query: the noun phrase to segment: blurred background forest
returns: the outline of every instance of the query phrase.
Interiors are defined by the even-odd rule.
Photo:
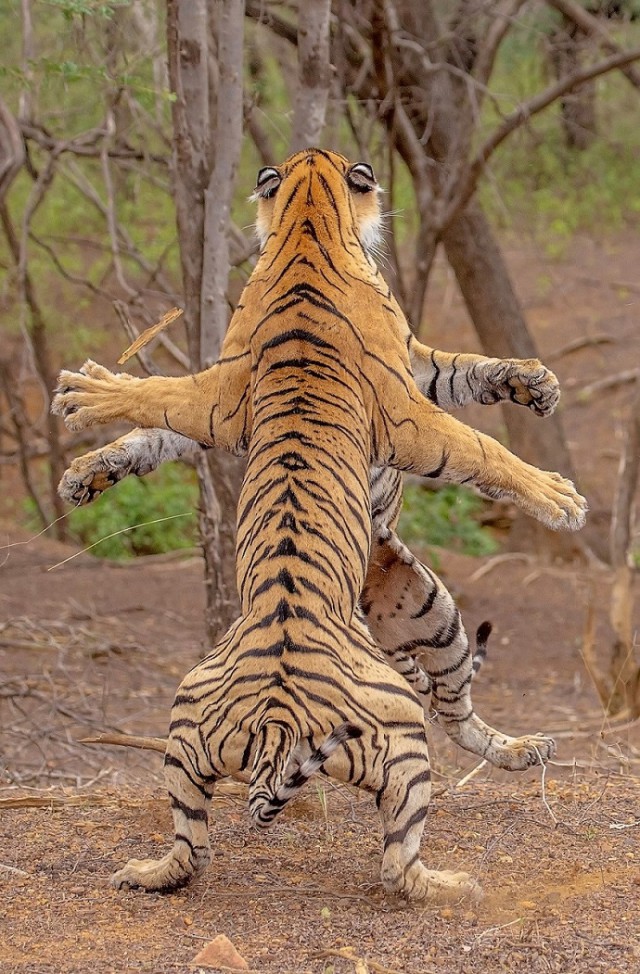
[[[410,484],[402,530],[407,539],[481,555],[509,547],[620,567],[626,601],[637,554],[632,515],[637,469],[627,462],[624,483],[618,480],[618,462],[638,455],[632,392],[639,370],[635,320],[640,194],[640,3],[635,0],[423,0],[192,0],[0,0],[0,31],[4,41],[0,85],[0,518],[32,531],[44,530],[106,558],[126,558],[203,544],[207,568],[209,629],[216,633],[234,614],[233,529],[237,468],[214,454],[122,485],[89,508],[67,512],[55,490],[70,457],[108,441],[118,429],[69,434],[48,409],[58,367],[77,367],[87,355],[111,367],[124,347],[174,305],[184,309],[184,316],[139,356],[137,373],[193,371],[215,360],[225,325],[256,258],[250,197],[258,167],[281,162],[291,150],[318,143],[372,163],[383,188],[387,230],[381,264],[418,335],[429,344],[521,358],[540,355],[560,376],[570,401],[545,423],[512,407],[465,415],[535,463],[576,477],[592,506],[586,539],[557,538],[459,489],[429,492]],[[580,307],[562,280],[566,266],[583,289]],[[597,301],[588,292],[596,266],[607,277]],[[579,412],[605,398],[602,413]],[[603,325],[601,313],[615,302],[618,309]]]

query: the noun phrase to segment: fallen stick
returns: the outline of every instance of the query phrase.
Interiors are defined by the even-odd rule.
[[[94,737],[89,737],[78,740],[78,743],[87,744],[104,744],[111,745],[126,746],[140,749],[153,750],[164,753],[166,749],[166,739],[151,737],[144,737],[113,732],[111,733],[104,733]]]

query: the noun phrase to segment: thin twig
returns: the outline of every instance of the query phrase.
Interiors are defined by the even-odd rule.
[[[78,743],[85,744],[115,745],[147,750],[152,750],[160,752],[164,754],[166,750],[167,740],[161,738],[137,736],[113,732],[115,733],[104,733],[100,734],[95,737],[89,737],[78,739]]]

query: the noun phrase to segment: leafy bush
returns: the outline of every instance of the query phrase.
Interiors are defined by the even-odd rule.
[[[123,560],[140,555],[154,554],[192,546],[197,542],[197,520],[195,513],[198,497],[197,483],[194,473],[182,464],[167,464],[145,478],[130,477],[91,504],[73,511],[68,518],[69,528],[80,543],[88,547],[95,544],[90,553],[98,557]]]
[[[399,526],[399,532],[404,541],[448,548],[469,555],[478,556],[496,553],[498,544],[488,529],[479,523],[478,517],[485,503],[481,498],[462,487],[448,486],[433,492],[418,485],[407,484],[404,497],[404,504]]]

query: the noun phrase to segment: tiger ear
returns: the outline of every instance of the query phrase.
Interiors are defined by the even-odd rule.
[[[369,163],[359,162],[350,167],[347,174],[347,181],[349,186],[353,191],[361,193],[367,193],[377,189],[377,181],[373,169]]]
[[[265,167],[259,170],[257,178],[254,196],[257,198],[267,199],[273,196],[279,187],[281,180],[281,176],[277,169],[273,167]]]

